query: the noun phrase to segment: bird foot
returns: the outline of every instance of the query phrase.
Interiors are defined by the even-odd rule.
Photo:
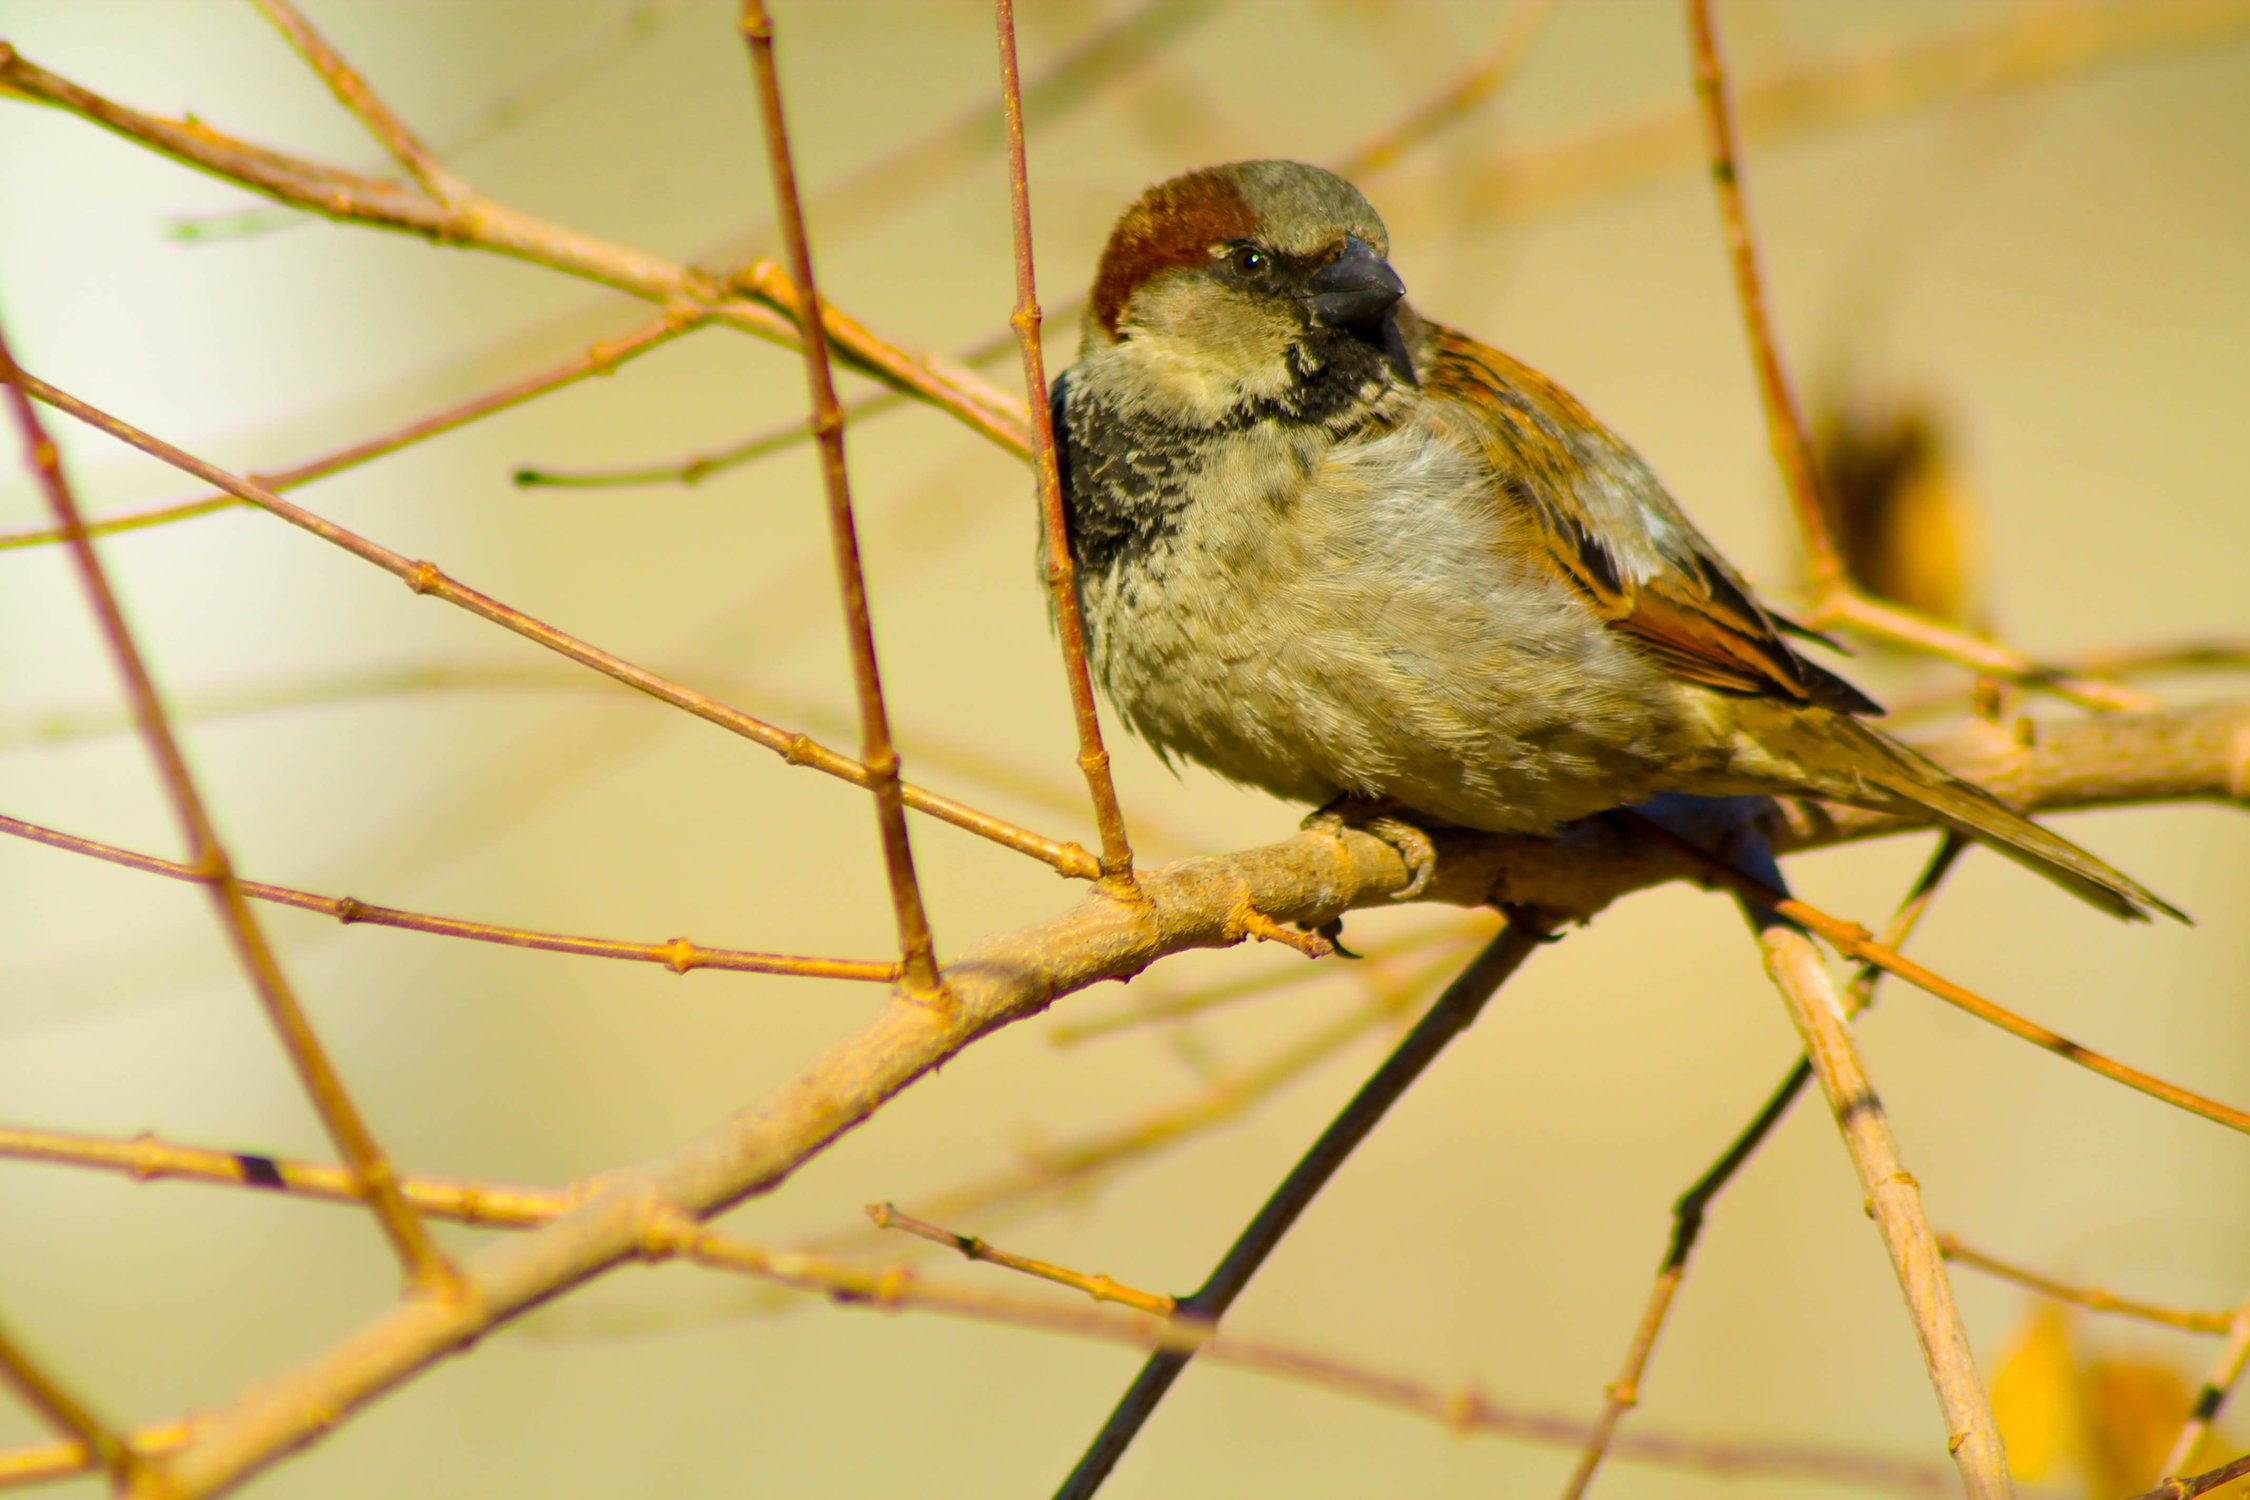
[[[1403,810],[1388,800],[1355,799],[1347,796],[1338,798],[1307,817],[1301,827],[1339,838],[1346,829],[1358,829],[1386,843],[1402,857],[1410,879],[1401,889],[1390,894],[1393,901],[1414,900],[1427,890],[1436,874],[1436,852],[1433,840],[1422,827],[1398,815]]]

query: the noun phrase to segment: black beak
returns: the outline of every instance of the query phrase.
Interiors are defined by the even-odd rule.
[[[1324,325],[1349,329],[1370,329],[1384,318],[1405,294],[1404,284],[1386,261],[1365,241],[1349,235],[1339,256],[1305,282],[1310,308]]]

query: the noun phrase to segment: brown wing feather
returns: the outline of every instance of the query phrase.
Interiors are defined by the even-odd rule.
[[[1559,573],[1574,583],[1601,616],[1678,676],[1722,691],[1812,703],[1847,713],[1880,713],[1879,707],[1847,682],[1794,652],[1777,624],[1675,506],[1643,462],[1567,393],[1531,368],[1454,330],[1430,323],[1433,353],[1423,386],[1481,419],[1477,433],[1493,465],[1496,503],[1512,503],[1534,522],[1533,534],[1546,548]],[[1588,491],[1599,486],[1622,498],[1601,521],[1606,531],[1630,526],[1635,534],[1612,541],[1596,535],[1586,511]]]

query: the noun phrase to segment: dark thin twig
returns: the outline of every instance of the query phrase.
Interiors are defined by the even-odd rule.
[[[915,870],[906,821],[899,759],[891,738],[878,665],[846,467],[843,414],[830,369],[822,303],[816,285],[776,70],[772,22],[760,0],[743,0],[740,22],[759,96],[774,193],[795,292],[795,307],[813,409],[812,426],[818,442],[836,566],[862,726],[861,756],[875,804],[904,966],[903,984],[914,995],[938,1001],[945,993],[934,955],[934,945]]]
[[[1101,840],[1103,881],[1115,894],[1139,899],[1132,873],[1132,854],[1110,771],[1110,758],[1104,746],[1087,663],[1083,624],[1077,608],[1076,568],[1069,549],[1057,449],[1041,344],[1041,315],[1037,295],[1013,0],[994,0],[1009,171],[1017,301],[1010,320],[1021,346],[1033,460],[1040,498],[1045,572],[1072,705],[1081,767],[1092,799]]]
[[[1551,935],[1536,914],[1511,908],[1508,923],[1464,969],[1312,1145],[1240,1235],[1201,1288],[1178,1302],[1176,1316],[1215,1326],[1306,1207],[1383,1116],[1455,1037],[1471,1024],[1487,1000]],[[1165,1350],[1152,1355],[1056,1495],[1058,1500],[1085,1500],[1096,1491],[1193,1356],[1189,1350]]]
[[[209,893],[221,925],[329,1136],[363,1183],[375,1215],[417,1290],[450,1296],[461,1291],[461,1277],[402,1194],[392,1168],[322,1046],[251,909],[174,736],[153,683],[103,567],[85,531],[83,518],[62,467],[59,454],[30,398],[25,374],[0,336],[0,370],[25,446],[26,458],[61,528],[172,808],[198,878]]]

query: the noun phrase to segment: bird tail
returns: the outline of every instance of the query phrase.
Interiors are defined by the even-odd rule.
[[[1870,726],[1838,713],[1819,725],[1844,754],[1818,757],[1812,764],[1848,765],[1850,785],[1837,785],[1834,773],[1808,778],[1819,793],[1866,806],[1890,806],[1900,811],[1924,810],[1962,834],[1988,846],[2114,916],[2129,920],[2147,920],[2153,911],[2184,922],[2191,919],[2150,890],[2077,845],[2025,817],[1982,788],[1955,775]]]

